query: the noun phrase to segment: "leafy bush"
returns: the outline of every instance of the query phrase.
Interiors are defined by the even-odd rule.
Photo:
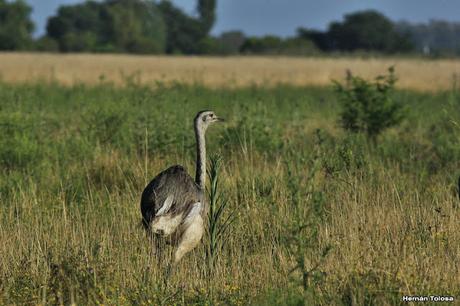
[[[288,273],[293,283],[301,286],[303,290],[303,296],[306,301],[313,300],[317,301],[322,300],[322,293],[316,289],[322,286],[326,275],[322,268],[325,261],[332,248],[332,244],[321,245],[319,232],[320,224],[326,222],[328,215],[326,199],[323,186],[315,182],[321,170],[323,151],[321,147],[322,143],[320,132],[317,131],[316,141],[312,156],[308,158],[303,153],[299,153],[295,151],[289,153],[289,157],[290,163],[286,162],[286,181],[290,196],[290,202],[292,206],[293,216],[286,225],[287,231],[284,237],[285,248],[293,258],[293,266]],[[304,167],[309,169],[306,177]]]
[[[382,133],[387,128],[398,125],[404,117],[403,106],[391,97],[397,79],[394,73],[394,66],[388,69],[389,74],[378,76],[372,83],[360,77],[348,73],[346,85],[334,81],[335,89],[342,107],[340,122],[343,128],[352,132],[361,132],[366,134],[374,143],[378,135]]]

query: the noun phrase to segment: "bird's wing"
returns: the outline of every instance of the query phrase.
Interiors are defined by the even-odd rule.
[[[160,209],[156,212],[155,216],[157,217],[165,214],[168,213],[168,212],[171,207],[173,203],[174,197],[171,193],[170,195],[168,195],[166,199]]]
[[[184,223],[188,225],[195,221],[195,217],[201,215],[201,214],[203,206],[202,203],[198,202],[197,203],[193,203],[189,213],[187,215],[184,221]]]
[[[151,181],[144,190],[141,201],[141,209],[144,221],[149,222],[156,217],[161,215],[168,214],[176,215],[190,210],[190,205],[201,201],[202,193],[194,181],[182,166],[173,166],[162,172]]]

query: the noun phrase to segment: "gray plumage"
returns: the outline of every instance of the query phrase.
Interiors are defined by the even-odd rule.
[[[154,220],[157,213],[162,207],[168,196],[173,195],[173,203],[168,213],[175,215],[182,212],[187,212],[194,203],[205,202],[204,193],[181,165],[174,165],[159,174],[147,185],[142,194],[141,203],[141,211],[143,218],[144,227],[148,228],[149,224]]]
[[[194,127],[196,139],[197,157],[195,181],[188,173],[183,166],[177,165],[171,167],[158,174],[145,188],[142,194],[141,201],[141,210],[144,227],[149,231],[157,235],[168,236],[174,236],[178,242],[178,246],[175,255],[174,262],[177,263],[185,254],[196,246],[201,239],[204,232],[204,222],[207,212],[207,203],[205,195],[206,165],[206,157],[205,134],[207,128],[211,123],[221,121],[212,111],[201,111],[196,116],[194,120]]]

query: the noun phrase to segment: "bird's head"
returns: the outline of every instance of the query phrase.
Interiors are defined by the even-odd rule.
[[[195,127],[201,130],[206,130],[209,125],[216,122],[220,122],[224,121],[223,119],[218,117],[213,111],[206,110],[204,111],[200,111],[196,116],[194,121],[195,123]]]

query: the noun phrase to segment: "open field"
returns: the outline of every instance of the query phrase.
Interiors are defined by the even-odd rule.
[[[396,92],[396,96],[408,109],[408,116],[401,126],[385,133],[374,147],[359,136],[345,134],[337,124],[338,104],[330,88],[281,86],[230,89],[180,85],[153,89],[132,84],[122,88],[108,85],[64,87],[58,84],[1,84],[0,88],[0,277],[0,305],[49,304],[159,305],[248,304],[327,305],[399,305],[403,295],[451,295],[460,300],[460,205],[456,183],[460,172],[460,141],[458,124],[460,117],[460,94],[456,91],[434,93]],[[228,120],[226,124],[210,128],[208,134],[209,154],[220,152],[224,163],[220,176],[223,195],[230,202],[225,214],[236,213],[213,271],[204,257],[207,241],[187,256],[168,279],[165,275],[164,263],[151,255],[151,247],[140,224],[139,197],[146,183],[161,170],[175,163],[184,164],[190,173],[194,171],[194,145],[192,118],[197,111],[207,107]],[[194,74],[194,58],[188,64],[182,59],[103,56],[60,57],[3,54],[0,63],[3,71],[15,60],[17,80],[3,72],[5,81],[21,81],[34,75],[31,60],[42,74],[55,65],[54,78],[70,83],[76,79],[97,83],[97,72],[111,73],[108,69],[115,62],[134,71],[144,66],[146,82],[161,75],[155,67],[182,62]],[[244,59],[203,59],[210,71],[222,64],[239,73],[230,63],[234,61],[252,77],[260,73],[269,76],[272,70],[262,70],[263,62],[291,60],[258,59],[259,73],[243,65]],[[298,63],[319,71],[312,60],[292,60],[292,65]],[[452,73],[458,63],[430,62],[423,65],[447,65]],[[341,61],[324,60],[331,66],[342,62],[337,78],[347,66]],[[353,71],[366,68],[366,62],[359,61]],[[300,77],[308,75],[302,67],[296,67]],[[433,75],[445,74],[447,85],[449,72],[441,71]],[[409,81],[400,74],[402,85]]]
[[[181,57],[113,55],[68,55],[13,53],[0,53],[0,77],[4,82],[20,83],[39,80],[54,81],[68,85],[82,83],[95,85],[104,82],[112,82],[116,84],[126,84],[126,81],[137,82],[142,84],[153,85],[157,82],[169,83],[178,82],[191,84],[196,83],[213,87],[238,87],[256,84],[273,86],[281,83],[295,85],[328,85],[332,79],[342,79],[347,69],[365,77],[374,77],[385,72],[389,66],[394,65],[401,79],[397,86],[401,88],[428,91],[446,90],[452,87],[453,79],[460,77],[460,60],[393,59],[324,58],[260,57]]]

